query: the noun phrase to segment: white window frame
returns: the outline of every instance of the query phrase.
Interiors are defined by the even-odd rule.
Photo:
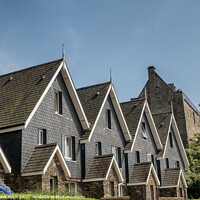
[[[114,146],[112,146],[111,149],[112,155],[113,153],[118,164],[118,159],[119,157],[118,152],[118,148]]]
[[[76,197],[78,193],[77,190],[77,182],[67,182],[69,191],[69,195],[70,197],[71,189],[71,184],[74,184],[74,187],[75,191],[74,192]]]
[[[141,122],[141,127],[142,131],[143,139],[147,139],[146,127],[146,123],[145,122]]]
[[[147,162],[151,162],[152,161],[151,154],[147,154]]]
[[[98,156],[99,156],[99,143],[97,142],[95,142],[95,155]]]
[[[110,181],[112,182],[109,182],[109,189],[110,197],[115,196],[114,188],[115,186],[114,185],[114,181]],[[113,183],[113,188],[111,186],[111,183]],[[113,191],[111,190],[113,189]],[[113,196],[112,194],[113,193]]]
[[[60,91],[55,91],[55,114],[61,115],[63,114],[59,113],[59,109],[60,105],[59,104],[60,100],[59,97],[60,99],[59,94],[60,92],[63,93]]]
[[[177,168],[178,168],[177,163],[178,161],[179,163],[179,168],[180,166],[180,162],[177,160],[175,160],[174,167]]]
[[[64,140],[64,147],[62,147],[64,158],[67,160],[72,160],[72,137],[70,136],[62,135],[62,136]],[[70,151],[71,155],[66,155],[68,154],[67,147],[66,149],[68,142],[67,144],[67,139],[70,139]]]
[[[38,132],[38,145],[43,145],[44,134],[44,130],[43,129],[39,129]]]
[[[123,192],[123,188],[120,183],[119,185],[118,183],[118,196],[122,197],[123,196],[124,196]]]

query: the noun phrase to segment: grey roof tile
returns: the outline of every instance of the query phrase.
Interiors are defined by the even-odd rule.
[[[54,61],[43,64],[25,69],[0,76],[0,129],[24,124],[27,119],[31,113],[53,76],[60,65],[63,59],[59,59]],[[43,75],[45,78],[43,79]]]
[[[180,174],[180,168],[168,168],[170,169],[166,169],[164,175],[163,179],[162,186],[174,186],[178,185],[178,182]]]

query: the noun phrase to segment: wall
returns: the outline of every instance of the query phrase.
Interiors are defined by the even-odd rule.
[[[151,131],[146,117],[145,114],[144,114],[140,123],[145,122],[146,126],[147,134],[147,138],[145,139],[144,140],[142,132],[141,123],[138,131],[138,132],[135,139],[135,143],[132,152],[128,154],[129,162],[129,177],[131,176],[134,164],[136,164],[136,151],[139,151],[140,153],[140,162],[146,162],[147,160],[147,154],[151,154],[154,155],[154,159],[156,157],[157,151],[157,150],[152,133]],[[156,163],[155,159],[154,161],[154,163]],[[156,169],[156,165],[154,165],[155,167]]]
[[[5,133],[1,133],[0,136],[0,144],[10,164],[12,169],[12,173],[16,173],[20,171],[21,163],[21,130],[19,130],[17,131],[9,132]]]
[[[124,160],[123,149],[125,145],[125,140],[122,132],[115,112],[111,101],[110,97],[108,97],[99,119],[90,142],[85,144],[86,150],[86,175],[95,155],[95,142],[101,142],[102,148],[102,155],[109,154],[111,154],[111,147],[113,146],[122,148],[121,149],[122,167],[123,177],[125,174],[125,164]],[[111,109],[111,122],[112,126],[111,129],[106,128],[106,114],[105,114],[107,109]]]
[[[22,135],[23,136],[22,141],[22,169],[24,168],[33,151],[35,147],[38,143],[38,130],[39,128],[47,130],[47,143],[58,143],[61,149],[61,134],[65,134],[68,136],[76,136],[76,161],[67,161],[67,164],[72,175],[72,178],[81,178],[80,171],[81,173],[80,166],[80,149],[79,138],[82,133],[82,128],[76,113],[72,102],[64,82],[61,74],[59,74],[54,82],[52,86],[49,90],[46,95],[29,124],[25,131],[24,129]],[[55,91],[63,91],[63,115],[55,114]]]

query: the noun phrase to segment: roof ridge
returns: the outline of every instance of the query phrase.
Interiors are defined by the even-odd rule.
[[[100,83],[92,85],[79,88],[76,90],[80,90],[89,88],[102,85],[110,83],[109,84],[112,82],[108,81],[108,82]]]
[[[36,149],[43,148],[47,147],[56,146],[59,144],[57,143],[49,143],[51,144],[38,145],[34,148]]]
[[[58,60],[51,61],[44,63],[32,66],[22,69],[16,71],[10,72],[9,73],[0,75],[0,78],[6,76],[14,74],[20,72],[28,70],[33,68],[38,67],[42,65],[50,64],[51,63],[63,60],[62,58],[60,59],[56,59]]]

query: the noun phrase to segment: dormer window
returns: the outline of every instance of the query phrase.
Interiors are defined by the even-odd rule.
[[[96,156],[98,156],[102,154],[101,151],[102,153],[101,142],[96,142],[95,145],[95,152]]]
[[[145,122],[142,122],[141,127],[142,125],[141,129],[142,127],[142,132],[144,140],[145,139],[147,139],[146,126]]]
[[[55,104],[56,102],[56,107],[55,105],[56,109],[55,107],[56,111],[55,109],[56,114],[58,114],[62,115],[62,92],[56,92],[55,94],[56,100]]]
[[[106,127],[109,129],[111,129],[111,111],[112,110],[108,109],[106,111]]]
[[[38,134],[38,144],[41,145],[46,144],[46,129],[39,129]]]
[[[62,151],[64,156],[66,160],[71,160],[75,161],[75,137],[71,136],[73,137],[69,136],[64,136],[63,134],[62,139]]]

